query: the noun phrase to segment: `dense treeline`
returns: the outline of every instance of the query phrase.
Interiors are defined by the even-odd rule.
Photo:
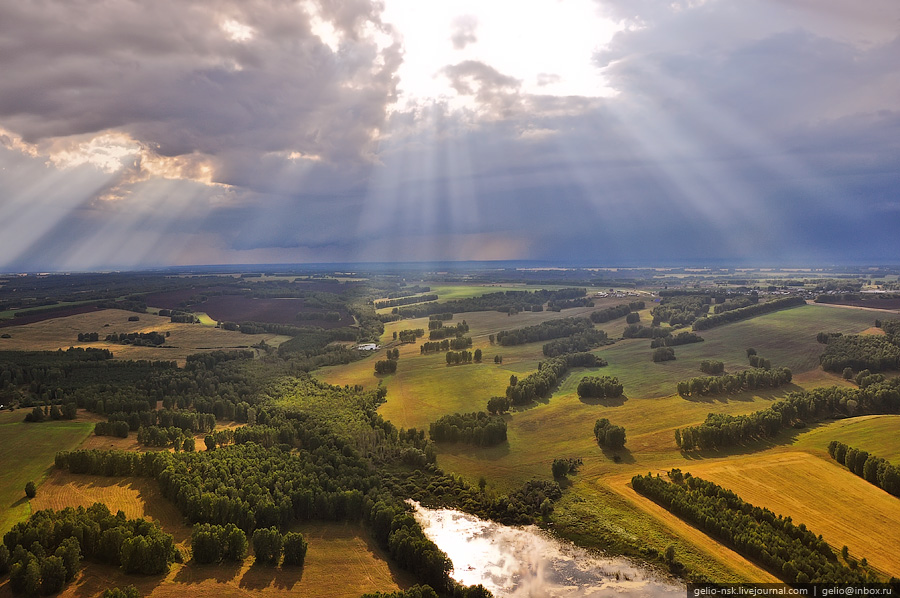
[[[152,331],[145,333],[141,332],[127,333],[113,333],[106,336],[105,341],[113,343],[117,343],[125,345],[146,346],[158,346],[164,344],[167,334]]]
[[[594,428],[594,435],[599,445],[609,449],[618,450],[623,449],[626,441],[626,432],[624,427],[612,424],[607,418],[597,419]]]
[[[380,360],[375,362],[374,367],[375,374],[392,374],[396,372],[397,368],[397,360],[393,359],[389,359],[385,360]]]
[[[594,307],[594,303],[590,298],[585,297],[581,298],[564,300],[552,300],[548,302],[547,310],[557,312],[567,309],[582,307]],[[533,306],[531,311],[537,311],[533,308],[538,306]]]
[[[436,442],[462,442],[479,446],[492,446],[507,441],[507,423],[502,417],[491,415],[481,411],[469,413],[446,415],[431,424],[429,430],[429,437]]]
[[[839,463],[846,466],[850,471],[891,494],[900,497],[900,468],[881,458],[867,452],[836,441],[831,441],[828,446],[828,451],[831,457]]]
[[[662,346],[664,347],[657,347],[653,352],[651,357],[653,362],[662,362],[666,361],[675,360],[676,358],[674,349],[671,347]]]
[[[511,407],[511,400],[507,397],[496,396],[490,398],[487,403],[486,407],[489,413],[494,414],[502,414],[508,411]]]
[[[699,342],[703,342],[705,340],[699,335],[692,332],[684,331],[671,336],[666,336],[655,338],[651,341],[650,348],[667,347],[671,347]]]
[[[121,567],[126,573],[157,574],[166,571],[172,562],[180,558],[171,535],[163,532],[157,523],[139,519],[128,520],[121,511],[113,516],[107,507],[99,502],[90,507],[68,508],[61,511],[45,510],[36,512],[24,522],[16,524],[3,538],[3,550],[7,551],[10,576],[10,587],[15,594],[23,593],[30,596],[57,593],[73,578],[80,568],[82,559]]]
[[[900,369],[900,347],[892,343],[882,336],[870,335],[845,335],[838,337],[832,337],[827,344],[824,352],[820,358],[821,365],[827,371],[839,372],[848,367],[857,371],[865,369],[876,372],[892,369]]]
[[[451,339],[445,339],[441,341],[424,341],[420,347],[420,353],[423,354],[453,350],[463,350],[472,346],[472,337],[459,337]]]
[[[390,292],[384,296],[388,299],[393,299],[402,298],[425,293],[429,293],[431,290],[431,286],[423,286],[416,285],[404,288],[398,291]]]
[[[571,336],[593,329],[593,323],[587,318],[563,318],[547,321],[537,325],[517,329],[502,331],[496,335],[496,342],[503,346],[510,346]]]
[[[486,294],[478,297],[459,299],[438,303],[431,303],[409,307],[398,307],[398,313],[404,317],[410,318],[423,317],[441,313],[458,313],[482,311],[496,311],[504,313],[514,313],[524,311],[531,311],[533,306],[540,306],[550,301],[561,301],[584,297],[587,289],[581,288],[568,288],[552,291],[545,290],[529,291],[506,291]]]
[[[746,296],[740,296],[725,300],[713,306],[713,310],[714,314],[719,314],[724,312],[742,308],[758,303],[759,298],[757,293],[753,293],[752,295]]]
[[[472,363],[474,358],[472,351],[450,351],[446,353],[446,361],[447,365],[454,365]]]
[[[689,325],[702,316],[708,313],[711,301],[711,297],[707,295],[698,296],[688,295],[680,295],[682,296],[662,297],[659,304],[650,311],[654,323],[667,322],[673,326]]]
[[[802,425],[831,418],[871,414],[900,413],[900,377],[875,383],[860,389],[833,387],[817,388],[810,391],[788,393],[786,398],[774,402],[769,408],[746,415],[736,416],[710,413],[703,424],[676,431],[676,441],[683,450],[722,448],[761,438],[774,436],[783,428]]]
[[[424,336],[425,330],[420,328],[418,329],[408,329],[402,330],[397,333],[399,341],[402,343],[414,343],[417,338]]]
[[[636,301],[626,304],[622,304],[612,307],[606,308],[592,312],[589,317],[594,323],[603,323],[626,316],[632,312],[636,312],[645,308],[645,301]]]
[[[790,383],[792,379],[792,371],[788,368],[781,368],[770,370],[757,368],[746,370],[733,374],[714,376],[697,377],[678,382],[677,387],[678,394],[683,397],[694,396],[701,396],[738,393],[747,390],[753,390],[761,388],[776,388]],[[715,362],[715,368],[710,364],[709,369],[717,369],[722,362]]]
[[[107,422],[96,422],[94,429],[94,434],[98,436],[114,436],[123,438],[127,438],[129,431],[129,426],[127,422],[121,421],[111,421]]]
[[[374,305],[376,309],[392,307],[404,306],[419,303],[438,301],[438,294],[428,294],[426,295],[406,296],[393,299],[375,301]]]
[[[697,319],[693,324],[693,329],[696,331],[706,330],[713,327],[732,322],[753,317],[796,306],[805,305],[805,300],[801,297],[795,296],[791,296],[749,306]]]
[[[628,325],[624,330],[623,335],[624,338],[648,338],[655,339],[671,336],[671,329],[654,326],[647,327],[637,323]]]
[[[447,312],[443,313],[431,314],[429,317],[429,321],[448,321],[453,319],[454,314],[451,312]]]
[[[521,380],[511,380],[511,384],[506,388],[506,395],[515,406],[529,403],[536,399],[547,396],[562,376],[572,367],[599,367],[607,365],[606,361],[591,353],[570,353],[538,363],[539,369]]]
[[[429,340],[434,341],[452,337],[461,337],[470,330],[466,321],[464,320],[455,326],[440,326],[430,329],[429,334]],[[436,323],[443,323],[440,321],[430,321],[429,324]]]
[[[99,333],[95,332],[89,333],[79,333],[77,337],[78,342],[95,342],[99,341]]]
[[[568,337],[556,339],[544,344],[542,350],[545,357],[555,357],[566,353],[585,352],[603,345],[611,344],[615,341],[610,340],[605,331],[591,328],[582,332],[576,333]]]
[[[700,364],[700,371],[707,374],[712,375],[719,375],[723,373],[725,369],[725,365],[723,361],[711,360],[702,360]]]
[[[859,583],[878,580],[874,575],[870,578],[861,568],[852,569],[840,563],[828,544],[802,524],[795,526],[790,517],[786,518],[746,502],[733,492],[717,485],[674,469],[669,474],[674,483],[649,473],[645,476],[637,475],[632,478],[632,485],[635,490],[734,549],[747,558],[760,564],[770,572],[789,583]]]
[[[202,413],[180,410],[160,409],[162,410],[153,410],[125,412],[115,412],[108,415],[108,422],[125,422],[131,431],[135,431],[141,427],[159,426],[164,428],[175,427],[188,432],[197,433],[204,433],[214,430],[216,425],[216,417],[210,413]]]
[[[192,558],[201,564],[217,563],[222,561],[241,562],[246,558],[248,551],[248,540],[245,532],[232,523],[225,525],[198,524],[194,525],[191,536]]]
[[[577,388],[578,397],[607,398],[616,398],[622,396],[624,388],[617,377],[609,376],[601,376],[599,377],[589,376],[582,379]]]

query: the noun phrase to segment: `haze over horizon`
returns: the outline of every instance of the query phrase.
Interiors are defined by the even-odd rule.
[[[838,0],[545,0],[476,2],[472,0],[305,0],[301,2],[105,1],[0,4],[0,271],[128,269],[171,265],[459,260],[539,260],[554,263],[624,264],[729,262],[763,264],[898,263],[900,205],[900,2],[879,0],[861,4]]]

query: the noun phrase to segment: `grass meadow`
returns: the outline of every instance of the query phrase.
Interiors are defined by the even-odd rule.
[[[28,517],[32,509],[30,502],[25,496],[24,487],[28,481],[34,481],[38,486],[39,496],[41,491],[41,482],[48,474],[53,465],[56,451],[76,449],[93,430],[93,423],[77,421],[61,421],[37,423],[23,423],[26,410],[21,409],[15,412],[5,412],[0,420],[0,462],[3,466],[0,470],[0,535],[6,533],[15,523]]]

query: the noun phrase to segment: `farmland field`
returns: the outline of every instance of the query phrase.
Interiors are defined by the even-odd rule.
[[[33,480],[40,487],[40,482],[52,466],[57,451],[75,449],[91,432],[94,424],[77,421],[61,421],[37,423],[23,423],[26,410],[19,410],[13,413],[6,412],[0,420],[0,464],[4,464],[0,470],[0,534],[4,533],[15,523],[27,517],[32,510],[24,492],[25,483]]]
[[[575,369],[563,378],[550,398],[507,415],[508,443],[481,449],[463,444],[438,444],[438,463],[444,470],[460,474],[473,483],[483,476],[492,492],[506,492],[533,478],[547,479],[554,456],[581,457],[584,463],[554,515],[554,522],[569,535],[591,542],[592,534],[577,522],[590,515],[584,509],[606,513],[605,521],[618,521],[615,527],[597,521],[602,538],[657,538],[649,543],[663,550],[668,542],[675,542],[685,562],[717,579],[771,580],[772,576],[633,492],[628,485],[633,474],[679,467],[690,472],[699,464],[710,467],[739,458],[767,460],[803,444],[804,435],[817,433],[786,430],[776,437],[726,451],[683,455],[674,443],[674,429],[702,422],[710,411],[737,415],[762,410],[789,391],[825,385],[848,385],[848,381],[822,371],[817,360],[825,346],[815,341],[818,331],[859,333],[873,326],[873,311],[806,305],[703,331],[704,342],[676,347],[676,361],[653,363],[648,339],[625,339],[594,351],[610,363],[605,368]],[[487,335],[560,317],[590,314],[595,308],[581,308],[557,312],[521,313],[512,317],[496,312],[457,313],[451,323],[467,320],[475,347],[484,350],[483,364],[447,366],[442,353],[420,356],[417,344],[401,345],[397,374],[376,377],[371,370],[375,358],[317,371],[319,378],[335,384],[361,384],[372,389],[380,382],[388,387],[387,401],[378,411],[398,426],[423,428],[447,413],[483,410],[488,397],[503,394],[512,374],[520,378],[536,370],[543,358],[540,342],[508,347],[489,344]],[[723,360],[729,373],[749,368],[745,348],[753,347],[776,367],[788,366],[796,373],[790,386],[689,401],[674,394],[677,381],[700,375],[701,359]],[[584,375],[616,375],[625,386],[625,396],[619,399],[582,401],[575,390]],[[627,443],[619,464],[598,447],[592,433],[593,422],[602,416],[627,429]],[[426,318],[389,323],[381,340],[391,347],[393,331],[427,326]],[[835,547],[856,542],[840,526],[829,528]],[[620,338],[626,322],[622,318],[601,326],[613,338]],[[784,504],[757,495],[763,505],[782,513]],[[643,322],[650,321],[650,305],[640,313]],[[786,487],[792,480],[787,477],[772,481]],[[503,364],[493,363],[494,354],[503,354]],[[849,508],[843,502],[834,508]]]
[[[900,577],[900,534],[889,532],[900,529],[900,500],[869,483],[835,462],[803,452],[780,452],[771,454],[748,456],[725,461],[696,464],[683,469],[734,491],[745,500],[756,505],[763,505],[777,513],[792,517],[795,524],[804,523],[837,549],[846,544],[855,559],[865,557],[871,565],[890,576]],[[873,534],[872,530],[882,530],[886,533]]]
[[[121,508],[129,518],[141,517],[158,522],[166,532],[173,534],[176,543],[186,556],[186,564],[175,564],[167,575],[146,577],[126,575],[114,567],[88,564],[81,577],[59,594],[64,597],[97,596],[106,588],[134,584],[144,597],[171,598],[187,595],[203,597],[244,597],[250,592],[256,596],[277,598],[296,595],[319,596],[326,598],[356,598],[366,592],[381,591],[388,592],[408,587],[414,583],[410,576],[388,563],[384,552],[370,540],[367,531],[355,524],[329,523],[310,523],[294,528],[303,533],[309,543],[309,550],[303,569],[275,568],[254,565],[252,555],[240,565],[199,565],[189,561],[190,530],[175,507],[162,496],[155,481],[142,478],[111,478],[100,476],[76,475],[55,470],[41,487],[33,503],[35,509],[85,506],[102,501],[114,512]],[[0,597],[12,596],[6,583],[0,586]]]
[[[150,314],[139,314],[140,321],[128,321],[129,317],[138,315],[128,311],[107,309],[100,311],[47,320],[10,329],[11,338],[0,340],[0,350],[56,350],[77,346],[109,349],[119,359],[175,360],[182,364],[187,356],[202,350],[245,348],[263,340],[272,345],[277,345],[277,336],[273,334],[249,335],[202,325],[172,323],[169,318]],[[157,347],[148,347],[104,342],[78,343],[78,333],[99,332],[102,338],[111,333],[151,332],[170,333],[164,345]]]

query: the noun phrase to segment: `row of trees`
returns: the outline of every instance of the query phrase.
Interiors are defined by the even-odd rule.
[[[623,386],[619,381],[617,377],[609,376],[602,376],[598,377],[589,376],[582,378],[577,388],[578,397],[613,398],[620,397],[623,393]]]
[[[492,446],[507,441],[507,423],[503,418],[480,411],[469,413],[446,415],[431,424],[429,430],[430,438],[436,442],[462,442],[479,446]]]
[[[562,301],[586,296],[586,288],[565,288],[557,290],[518,291],[516,290],[502,291],[469,298],[451,300],[439,303],[428,303],[414,306],[398,308],[398,313],[404,317],[411,318],[421,317],[444,313],[459,313],[483,311],[495,311],[509,314],[532,310],[533,306],[540,306],[551,301]]]
[[[254,531],[252,538],[254,553],[257,562],[277,567],[284,555],[284,566],[302,566],[308,549],[308,545],[301,533],[291,532],[283,535],[276,526],[268,528],[259,528]]]
[[[703,424],[687,428],[675,434],[676,442],[684,450],[720,448],[775,435],[784,428],[833,418],[870,414],[900,413],[900,378],[893,378],[859,389],[832,387],[817,388],[809,391],[789,393],[786,398],[776,401],[766,409],[746,415],[736,416],[710,413]]]
[[[514,405],[528,404],[536,399],[547,396],[558,381],[571,367],[599,367],[607,365],[606,361],[591,353],[570,353],[541,362],[539,362],[539,370],[520,380],[512,376],[510,383],[506,390],[506,395]]]
[[[591,328],[582,332],[578,332],[568,337],[556,339],[544,344],[542,348],[544,356],[549,357],[555,357],[566,353],[581,352],[585,352],[600,346],[614,343],[608,337],[606,331]]]
[[[164,344],[169,333],[163,333],[152,331],[147,333],[139,332],[118,334],[118,333],[107,335],[105,340],[108,342],[123,344],[130,344],[142,346],[158,346]]]
[[[446,353],[446,361],[447,365],[454,365],[472,363],[474,359],[474,363],[480,363],[482,359],[482,353],[481,349],[476,349],[474,353],[470,351],[450,351]]]
[[[593,323],[587,318],[559,318],[561,319],[550,320],[537,325],[517,329],[502,331],[496,335],[496,341],[502,346],[509,346],[560,338],[567,337],[593,329]]]
[[[196,524],[193,528],[191,538],[192,558],[202,564],[217,563],[222,561],[241,562],[246,558],[248,551],[248,540],[245,532],[232,523],[226,525]]]
[[[140,519],[127,520],[121,510],[115,517],[104,504],[96,503],[90,507],[68,508],[61,511],[44,510],[34,513],[28,520],[16,524],[4,537],[0,565],[8,565],[10,574],[10,586],[14,593],[27,595],[52,594],[61,590],[80,568],[82,559],[118,566],[128,573],[157,574],[166,571],[172,562],[180,558],[171,535],[164,533],[156,523]]]
[[[41,422],[49,420],[57,421],[58,420],[72,420],[76,418],[77,414],[77,407],[75,403],[66,403],[60,406],[56,404],[33,407],[32,411],[27,414],[24,419],[25,422]]]
[[[795,526],[790,519],[745,502],[733,492],[715,484],[673,469],[669,474],[674,484],[651,474],[634,476],[631,483],[634,490],[731,547],[744,556],[760,564],[770,572],[789,583],[859,583],[878,580],[874,575],[870,577],[860,569],[851,569],[841,564],[827,543],[802,524]]]
[[[651,341],[651,348],[666,347],[671,347],[699,342],[703,342],[704,340],[701,336],[692,332],[684,331],[674,335],[655,338]]]
[[[641,324],[637,323],[627,325],[623,332],[623,338],[647,338],[654,339],[671,336],[671,328],[664,328],[657,326],[646,327]]]
[[[609,449],[618,450],[623,449],[626,441],[626,432],[624,427],[613,424],[606,418],[596,420],[594,428],[594,435],[599,445]]]
[[[645,308],[645,303],[642,301],[636,301],[626,304],[622,304],[612,307],[606,308],[592,312],[589,316],[592,322],[599,323],[603,323],[626,316],[631,312],[635,312]]]
[[[417,338],[424,336],[425,330],[420,328],[418,329],[410,329],[402,330],[396,333],[395,340],[399,339],[400,343],[414,343]]]
[[[397,360],[391,359],[385,360],[379,360],[375,362],[374,367],[375,374],[392,374],[396,372],[397,368]]]
[[[430,329],[429,336],[429,340],[434,341],[453,337],[460,338],[469,331],[469,327],[466,321],[464,320],[453,326],[441,326]],[[429,324],[441,324],[441,321],[430,321]]]
[[[900,497],[900,468],[883,459],[867,452],[836,441],[831,441],[828,446],[828,451],[831,457],[839,463],[846,466],[850,471],[891,494]]]
[[[719,375],[724,373],[725,365],[723,361],[711,360],[702,360],[700,364],[700,371],[707,374],[712,375]]]
[[[658,347],[654,349],[651,357],[653,362],[662,362],[666,361],[675,360],[676,358],[674,349],[671,347],[662,346],[664,347]]]
[[[462,350],[472,346],[472,337],[460,337],[462,338],[445,339],[441,341],[425,341],[420,346],[420,353],[423,354],[453,350]]]
[[[892,369],[900,369],[900,347],[889,341],[886,337],[873,335],[844,335],[839,337],[832,337],[820,358],[820,362],[825,371],[839,372],[848,367],[857,371],[867,369],[873,372],[877,372]]]
[[[696,331],[706,330],[720,325],[769,313],[783,309],[804,305],[806,302],[802,297],[796,296],[786,297],[733,310],[700,318],[693,322],[693,329]]]
[[[696,296],[692,295],[685,295],[681,296],[662,297],[658,306],[654,307],[651,311],[654,323],[667,322],[673,326],[689,325],[709,311],[711,300],[709,295]]]
[[[375,309],[404,306],[418,303],[438,301],[438,294],[427,294],[425,295],[410,296],[395,298],[396,299],[379,300],[374,302]]]
[[[199,413],[195,411],[163,409],[158,410],[153,409],[145,411],[115,412],[108,415],[108,422],[125,422],[131,431],[135,431],[141,427],[157,426],[164,427],[175,427],[188,432],[197,433],[209,432],[215,429],[216,423],[215,415],[211,413]]]
[[[158,426],[140,427],[136,435],[138,443],[145,446],[162,447],[172,447],[177,451],[181,450],[191,452],[195,450],[195,440],[193,435],[173,426],[166,428]]]
[[[735,373],[716,376],[697,377],[677,382],[677,393],[683,397],[728,394],[761,388],[776,388],[790,383],[792,379],[792,371],[788,368],[781,368],[770,370],[756,368]],[[707,362],[708,369],[719,369],[720,362]]]
[[[78,333],[77,340],[78,338],[78,342],[95,342],[99,341],[99,333],[95,332],[90,333]]]

